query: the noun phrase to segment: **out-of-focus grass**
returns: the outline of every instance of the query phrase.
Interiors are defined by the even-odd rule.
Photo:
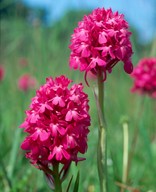
[[[77,83],[81,81],[85,84],[83,78],[83,74],[77,71],[70,70],[68,65],[69,53],[68,47],[69,43],[70,35],[77,21],[81,17],[72,17],[71,15],[50,28],[43,28],[38,22],[31,25],[25,22],[18,20],[6,21],[2,21],[1,34],[2,34],[1,51],[1,62],[5,68],[5,78],[0,84],[0,133],[1,137],[0,142],[0,190],[5,192],[10,191],[15,192],[19,191],[26,192],[36,192],[50,191],[46,184],[44,177],[41,171],[37,170],[31,166],[20,148],[20,143],[26,135],[18,128],[24,119],[24,112],[28,107],[30,100],[35,94],[35,89],[25,93],[18,90],[17,85],[17,81],[20,75],[25,73],[29,73],[37,78],[38,82],[38,87],[45,82],[45,78],[49,76],[57,76],[62,74],[66,75]],[[129,119],[129,152],[133,154],[130,166],[127,185],[133,188],[139,189],[144,192],[151,190],[156,190],[155,181],[156,174],[154,171],[156,168],[155,162],[156,158],[156,139],[155,130],[156,126],[155,115],[156,105],[155,101],[149,98],[140,96],[130,93],[130,89],[132,86],[132,81],[128,75],[123,71],[123,64],[119,63],[113,70],[112,74],[108,76],[105,86],[105,113],[107,122],[108,136],[108,170],[109,174],[108,178],[110,187],[109,192],[121,191],[115,182],[122,182],[122,171],[123,141],[122,125],[120,123],[121,118],[126,115]],[[88,140],[88,150],[86,156],[86,161],[79,163],[78,167],[80,170],[80,191],[99,192],[99,187],[96,160],[97,134],[97,113],[95,103],[91,89],[85,86],[85,91],[88,93],[90,101],[90,112],[92,119],[92,123]],[[139,55],[134,53],[133,59],[135,65],[141,56],[149,56],[150,51],[145,49],[144,53]],[[27,59],[28,65],[23,67],[18,63],[21,56]],[[70,171],[76,178],[77,170],[73,164]],[[131,148],[134,135],[137,137],[135,148]],[[143,105],[139,105],[144,98]],[[71,23],[71,18],[76,19]]]

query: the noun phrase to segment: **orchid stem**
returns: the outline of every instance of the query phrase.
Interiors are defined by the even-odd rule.
[[[98,173],[99,177],[100,185],[100,191],[103,192],[107,192],[107,152],[106,147],[107,149],[106,131],[106,124],[104,116],[104,84],[102,80],[103,78],[102,73],[99,72],[98,77],[98,100],[97,104],[99,120],[99,130],[98,141],[97,158]]]
[[[61,181],[59,174],[59,163],[56,163],[53,168],[54,175],[52,176],[54,176],[54,180],[55,188],[54,192],[62,192],[62,188]]]

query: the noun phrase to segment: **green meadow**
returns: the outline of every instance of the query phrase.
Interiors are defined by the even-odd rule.
[[[7,192],[44,192],[52,191],[47,185],[45,177],[41,171],[30,165],[29,160],[24,157],[24,152],[20,149],[20,145],[26,135],[18,126],[24,121],[25,115],[24,111],[28,109],[31,100],[39,86],[45,83],[45,79],[50,76],[55,77],[63,74],[69,77],[76,83],[83,82],[85,92],[89,95],[90,105],[91,125],[88,140],[88,149],[86,154],[82,155],[86,160],[78,163],[77,168],[73,162],[67,178],[63,185],[66,189],[67,182],[73,174],[75,180],[78,170],[80,170],[80,192],[99,192],[99,185],[96,158],[97,154],[98,122],[97,111],[93,93],[91,88],[93,85],[96,90],[96,81],[89,80],[90,87],[87,87],[84,80],[84,74],[69,68],[69,57],[70,51],[68,47],[70,42],[70,37],[79,20],[81,19],[85,12],[68,12],[62,19],[51,26],[45,27],[38,19],[31,23],[31,24],[25,20],[17,17],[12,19],[1,19],[1,57],[0,64],[4,67],[5,71],[4,79],[0,83],[0,191]],[[107,125],[108,137],[108,178],[109,192],[117,192],[121,191],[121,187],[124,192],[156,192],[156,150],[156,104],[155,100],[145,96],[132,93],[130,90],[133,85],[133,81],[130,76],[125,73],[123,67],[123,63],[118,63],[114,68],[111,74],[108,74],[105,84],[105,113]],[[142,57],[147,57],[156,56],[156,41],[152,41],[147,44],[140,44],[137,39],[138,35],[132,27],[133,34],[131,38],[134,52],[132,59],[135,66]],[[123,170],[123,142],[124,138],[123,129],[123,119],[126,119],[128,123],[128,135],[129,161],[127,177],[127,182],[122,184]],[[24,92],[18,89],[17,83],[20,76],[28,73],[36,78],[38,82],[35,89]],[[26,61],[26,66],[21,65],[20,61],[24,58]]]

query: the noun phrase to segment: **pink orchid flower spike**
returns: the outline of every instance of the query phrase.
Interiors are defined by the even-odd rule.
[[[69,63],[71,68],[75,69],[79,69],[81,71],[85,71],[86,76],[88,72],[94,73],[92,74],[97,75],[99,71],[103,71],[103,81],[107,80],[106,79],[106,72],[111,73],[113,67],[121,60],[124,64],[124,69],[126,73],[130,74],[133,70],[133,66],[131,61],[131,57],[133,52],[132,47],[130,40],[130,36],[131,34],[128,29],[128,23],[124,19],[124,15],[120,14],[117,12],[113,13],[111,9],[98,8],[94,10],[91,14],[84,16],[83,20],[78,23],[78,27],[75,29],[73,34],[71,38],[71,43],[69,47],[71,51]]]
[[[131,90],[133,92],[137,92],[141,94],[146,94],[151,97],[154,98],[156,98],[156,58],[152,57],[154,58],[144,58],[140,60],[138,64],[134,69],[133,74],[132,72],[131,76],[134,80],[134,84]]]

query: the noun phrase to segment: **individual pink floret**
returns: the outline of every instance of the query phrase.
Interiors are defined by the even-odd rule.
[[[69,63],[71,68],[86,72],[86,75],[90,71],[96,75],[99,71],[103,72],[103,79],[106,80],[106,72],[111,73],[113,67],[121,60],[124,64],[124,70],[128,73],[132,73],[133,67],[131,60],[132,52],[132,46],[130,40],[130,36],[131,34],[128,29],[128,23],[124,19],[124,15],[120,14],[117,12],[113,13],[111,9],[106,10],[103,8],[97,8],[92,13],[87,16],[84,16],[83,20],[78,23],[78,27],[74,29],[74,33],[71,38],[71,43],[69,47],[71,50],[70,59]]]
[[[56,162],[61,164],[68,165],[73,161],[77,162],[84,159],[78,157],[78,153],[84,154],[87,149],[87,136],[89,132],[90,121],[88,101],[88,96],[83,92],[83,88],[82,84],[75,84],[68,88],[69,84],[73,82],[64,76],[61,76],[54,79],[50,77],[46,79],[46,83],[37,90],[36,95],[32,100],[32,102],[30,105],[30,109],[26,111],[26,118],[20,127],[25,129],[23,130],[29,134],[22,143],[21,148],[26,151],[26,157],[29,158],[32,164],[45,166],[47,167],[51,165]]]
[[[37,83],[37,80],[35,78],[28,74],[25,74],[21,76],[18,81],[18,88],[21,90],[26,92],[31,89],[34,89]]]
[[[131,90],[132,92],[136,92],[136,91],[142,94],[147,94],[152,97],[155,98],[156,98],[156,58],[144,58],[140,60],[138,64],[134,69],[133,74],[132,72],[131,76],[134,80],[134,84]]]

